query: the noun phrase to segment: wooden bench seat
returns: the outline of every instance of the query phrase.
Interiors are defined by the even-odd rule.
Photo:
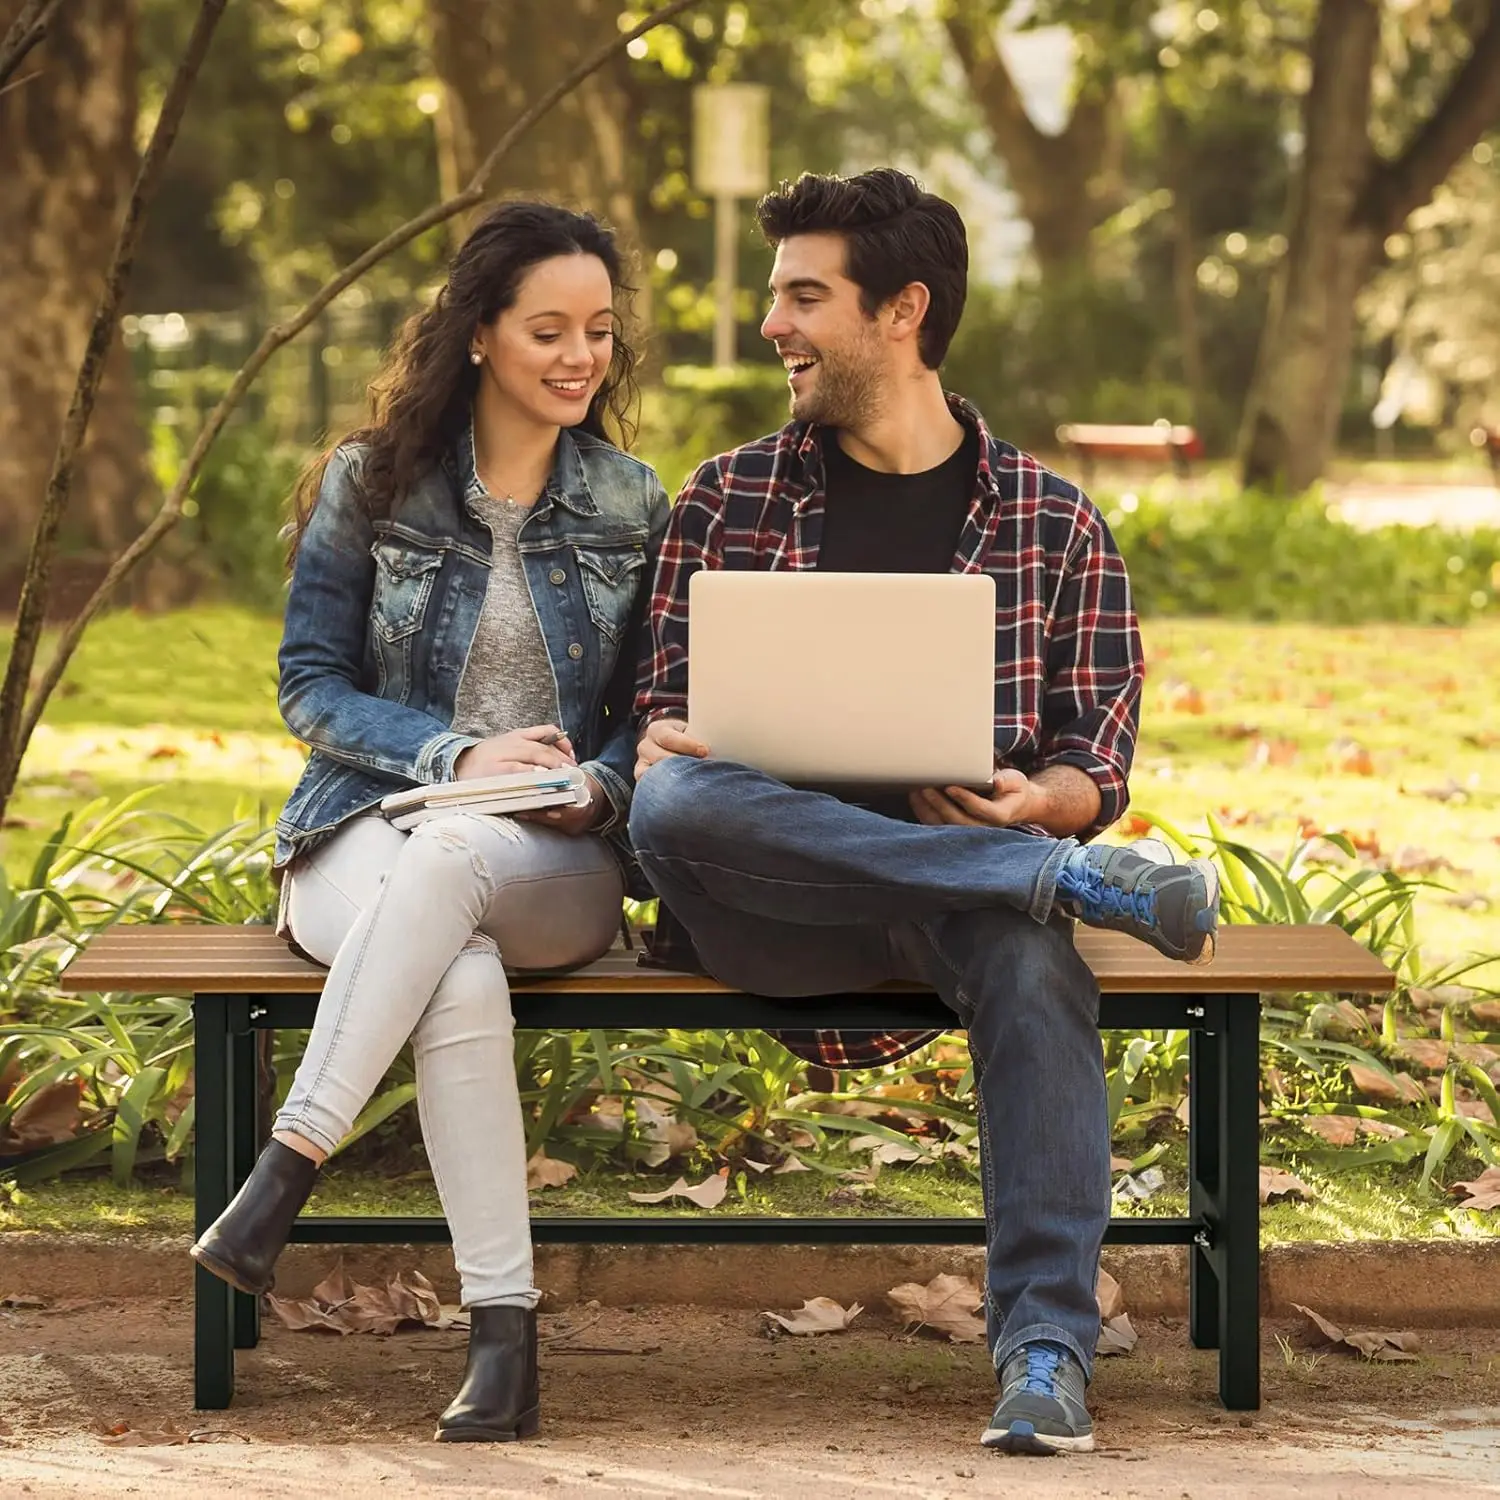
[[[1395,978],[1376,958],[1336,926],[1237,926],[1221,931],[1216,961],[1203,969],[1174,964],[1124,935],[1081,929],[1077,946],[1101,984],[1100,1029],[1189,1031],[1189,1212],[1185,1218],[1116,1218],[1106,1237],[1114,1242],[1190,1245],[1190,1336],[1195,1346],[1219,1349],[1219,1396],[1231,1410],[1259,1405],[1259,1011],[1261,994],[1287,991],[1388,992]],[[61,976],[67,991],[192,995],[194,1004],[196,1099],[195,1216],[200,1234],[217,1217],[249,1173],[266,1125],[257,1118],[256,1035],[261,1031],[311,1025],[326,971],[295,956],[267,927],[141,926],[115,928],[94,939]],[[954,1017],[931,992],[909,985],[795,1000],[768,999],[731,990],[708,978],[639,968],[632,953],[617,951],[586,969],[560,977],[512,978],[515,1023],[522,1028],[894,1029],[953,1026]],[[691,1211],[636,1217],[537,1216],[532,1223],[536,1240],[608,1243],[760,1242],[982,1244],[984,1225],[979,1217],[759,1217]],[[253,1347],[259,1337],[259,1303],[197,1268],[195,1295],[195,1402],[201,1409],[225,1408],[232,1398],[235,1347]],[[303,1242],[415,1243],[447,1240],[442,1218],[371,1216],[299,1219],[292,1239]]]

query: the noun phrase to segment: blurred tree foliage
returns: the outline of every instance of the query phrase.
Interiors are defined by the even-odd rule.
[[[670,450],[675,463],[688,434],[675,431],[693,387],[664,381],[665,371],[707,362],[713,313],[711,206],[691,184],[691,88],[731,79],[766,83],[772,91],[772,176],[896,161],[970,205],[976,241],[992,231],[990,206],[1010,202],[1032,230],[1032,250],[1013,285],[977,277],[948,374],[1007,434],[1030,446],[1049,446],[1059,420],[1193,420],[1216,451],[1229,451],[1243,429],[1246,408],[1267,404],[1284,435],[1316,459],[1323,420],[1285,432],[1288,328],[1295,334],[1308,316],[1280,316],[1288,294],[1303,298],[1329,232],[1305,213],[1309,142],[1323,126],[1310,91],[1319,23],[1370,0],[812,0],[707,3],[632,48],[620,65],[539,134],[501,190],[544,193],[606,212],[637,253],[638,310],[649,329],[652,455]],[[475,150],[547,79],[631,14],[617,0],[238,0],[208,63],[191,129],[179,146],[154,218],[135,294],[137,311],[235,309],[260,319],[297,297],[470,167]],[[1442,111],[1490,9],[1476,0],[1387,0],[1349,163],[1367,184],[1396,167]],[[1337,307],[1320,308],[1323,345],[1312,372],[1337,408],[1362,339],[1378,365],[1404,347],[1391,318],[1463,321],[1461,271],[1444,312],[1432,283],[1401,279],[1400,235],[1353,267],[1370,284],[1392,245],[1397,265],[1367,300],[1369,336],[1338,333]],[[1042,128],[1023,101],[1029,82],[1016,40],[1042,28],[1063,27],[1071,39],[1071,84],[1061,131]],[[387,309],[375,336],[431,285],[451,244],[437,231],[385,265],[355,294]],[[192,9],[184,0],[139,0],[143,115],[148,118]],[[756,332],[770,256],[741,214],[740,357],[767,362]],[[714,411],[769,414],[773,404],[757,378]],[[1450,339],[1413,333],[1431,368],[1457,369]],[[1452,255],[1465,232],[1452,196],[1438,199]],[[1483,318],[1466,327],[1470,344],[1488,341]],[[689,413],[693,443],[705,442],[701,411]]]

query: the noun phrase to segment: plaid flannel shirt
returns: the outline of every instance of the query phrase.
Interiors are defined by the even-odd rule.
[[[1072,764],[1093,779],[1101,794],[1098,818],[1081,836],[1090,838],[1120,817],[1126,806],[1145,665],[1125,567],[1101,515],[1080,490],[990,433],[975,408],[951,395],[950,409],[981,438],[975,492],[962,529],[953,571],[990,573],[997,583],[995,711],[994,734],[998,762],[1032,774],[1050,765]],[[793,423],[771,435],[709,460],[688,480],[673,509],[660,554],[650,606],[650,657],[642,666],[635,708],[642,724],[666,715],[686,717],[688,673],[688,578],[700,568],[815,570],[824,514],[824,476],[817,427]],[[790,1051],[828,1068],[868,1066],[901,1058],[940,1034],[932,1031],[862,1032],[778,1031]],[[686,934],[664,908],[648,961],[658,967],[701,971]]]

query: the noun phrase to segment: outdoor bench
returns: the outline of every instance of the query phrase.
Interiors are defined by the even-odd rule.
[[[1126,935],[1080,929],[1076,942],[1102,987],[1101,1030],[1187,1029],[1190,1036],[1188,1216],[1112,1219],[1106,1241],[1124,1244],[1184,1244],[1190,1247],[1189,1334],[1195,1347],[1219,1349],[1219,1394],[1225,1407],[1245,1411],[1259,1406],[1259,1019],[1261,994],[1292,991],[1388,992],[1395,978],[1373,955],[1337,926],[1233,926],[1221,931],[1216,960],[1203,968],[1172,963]],[[193,996],[196,1091],[195,1224],[199,1234],[215,1220],[251,1171],[265,1126],[257,1111],[257,1032],[311,1026],[326,972],[298,957],[266,927],[144,925],[114,928],[93,940],[63,973],[66,990]],[[562,977],[513,980],[514,1017],[519,1028],[952,1029],[953,1016],[932,993],[910,985],[791,1001],[735,992],[707,978],[639,968],[632,954],[618,949],[587,969]],[[538,1242],[980,1244],[985,1232],[980,1217],[755,1217],[682,1212],[645,1217],[539,1216],[531,1224]],[[260,1330],[260,1300],[235,1291],[199,1267],[195,1287],[195,1405],[209,1410],[227,1407],[234,1391],[234,1349],[256,1346]],[[444,1243],[450,1238],[442,1217],[309,1215],[297,1220],[292,1240],[319,1243]]]
[[[1072,423],[1059,426],[1055,433],[1064,449],[1079,458],[1086,484],[1092,484],[1095,460],[1102,458],[1170,462],[1175,472],[1184,478],[1188,473],[1191,460],[1201,457],[1204,447],[1195,429],[1190,426],[1173,424],[1163,419],[1149,425]]]

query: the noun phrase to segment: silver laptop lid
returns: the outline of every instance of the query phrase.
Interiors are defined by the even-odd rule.
[[[987,785],[994,767],[995,583],[989,575],[780,572],[712,570],[695,573],[689,580],[689,724],[715,756],[755,766],[791,784],[899,790],[923,786]]]

